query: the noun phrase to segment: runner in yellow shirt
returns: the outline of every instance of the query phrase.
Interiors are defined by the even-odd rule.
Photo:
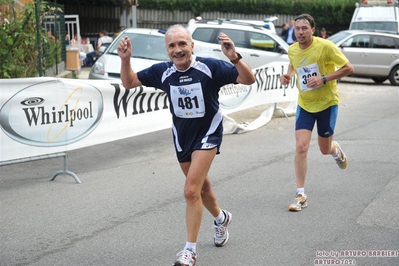
[[[287,73],[281,76],[280,80],[283,85],[288,85],[292,77],[297,74],[297,85],[299,92],[296,116],[295,134],[296,140],[295,169],[297,192],[293,203],[289,205],[289,211],[298,211],[307,206],[307,196],[304,189],[307,170],[307,155],[314,126],[317,122],[318,142],[321,153],[325,155],[331,154],[340,168],[345,169],[348,163],[348,159],[336,141],[333,141],[333,137],[340,99],[338,93],[337,84],[336,80],[353,73],[353,66],[335,45],[330,41],[318,37],[314,37],[315,27],[315,22],[312,16],[308,14],[303,14],[295,18],[295,35],[298,41],[289,47],[288,54],[290,60],[290,64]]]

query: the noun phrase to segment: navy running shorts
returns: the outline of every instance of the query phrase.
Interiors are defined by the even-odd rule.
[[[307,130],[312,131],[316,122],[317,124],[317,131],[319,136],[322,137],[327,138],[333,135],[336,123],[338,112],[338,105],[331,106],[328,108],[320,112],[312,113],[308,112],[302,108],[298,104],[296,114],[296,121],[295,130],[300,130],[304,129]]]
[[[211,150],[215,148],[217,148],[217,153],[215,154],[220,154],[220,149],[222,141],[223,135],[223,128],[219,127],[220,129],[216,131],[216,132],[204,139],[201,139],[197,142],[193,143],[193,144],[190,148],[186,148],[181,152],[176,152],[179,163],[186,162],[191,162],[191,154],[196,150]]]

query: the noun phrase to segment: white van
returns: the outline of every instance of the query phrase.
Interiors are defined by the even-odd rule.
[[[397,34],[399,34],[399,6],[398,1],[392,0],[363,0],[360,4],[356,2],[356,8],[353,15],[350,25],[349,30],[369,30],[387,32]]]

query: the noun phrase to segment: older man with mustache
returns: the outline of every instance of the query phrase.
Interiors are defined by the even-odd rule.
[[[123,38],[118,47],[118,53],[121,58],[121,78],[125,88],[134,88],[141,85],[162,89],[167,94],[173,121],[172,130],[177,158],[181,168],[186,178],[184,189],[184,195],[186,203],[186,221],[187,239],[184,249],[178,253],[174,266],[194,266],[197,260],[196,244],[203,214],[203,205],[214,216],[214,244],[219,247],[223,246],[227,243],[229,236],[227,228],[231,221],[232,216],[230,212],[221,209],[217,202],[216,196],[212,189],[208,173],[215,155],[219,154],[223,133],[222,114],[218,99],[218,94],[221,87],[227,84],[233,83],[252,84],[255,80],[252,70],[241,59],[241,55],[236,52],[234,44],[227,35],[220,33],[221,47],[224,54],[232,63],[212,58],[197,57],[193,54],[194,44],[190,32],[181,25],[172,25],[165,34],[165,45],[171,61],[159,63],[136,73],[131,69],[130,58],[133,47],[128,37]]]

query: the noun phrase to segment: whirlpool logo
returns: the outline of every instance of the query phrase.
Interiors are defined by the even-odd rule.
[[[78,141],[89,135],[97,126],[102,118],[103,110],[103,100],[101,92],[96,88],[90,85],[70,80],[54,80],[41,83],[37,83],[22,90],[15,94],[4,104],[0,110],[0,125],[3,131],[11,138],[21,143],[33,146],[46,147],[51,147],[67,145]]]
[[[219,100],[222,107],[228,109],[233,109],[239,106],[243,102],[244,102],[248,95],[250,94],[252,86],[245,85],[241,84],[230,84],[223,86],[220,90],[219,95],[222,96]]]

